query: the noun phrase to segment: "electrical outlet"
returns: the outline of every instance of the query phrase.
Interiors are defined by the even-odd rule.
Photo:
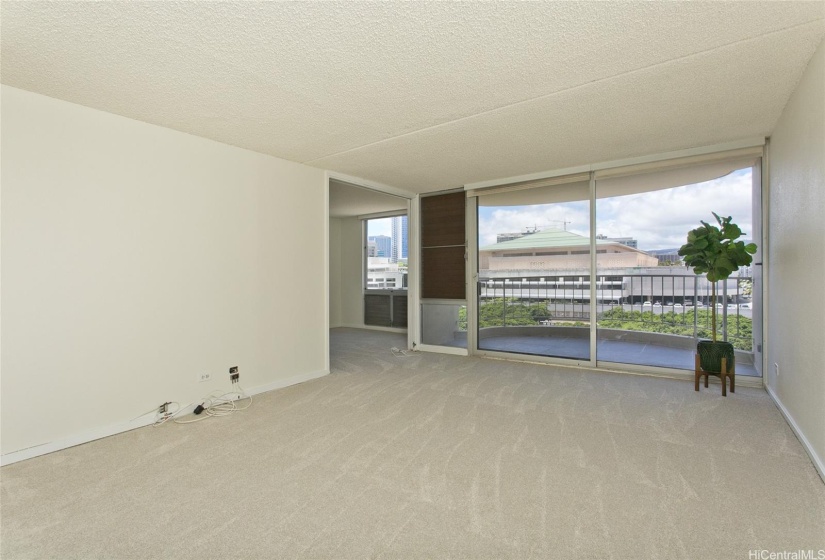
[[[205,382],[211,380],[211,373],[199,373],[197,377],[197,381],[200,382]]]
[[[233,366],[229,368],[229,373],[230,379],[232,383],[237,383],[239,380],[239,370],[238,366]]]
[[[780,372],[779,365],[778,363],[774,363],[775,374],[777,378],[778,377],[779,377]]]

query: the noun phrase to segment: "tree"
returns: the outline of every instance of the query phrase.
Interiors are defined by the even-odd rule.
[[[513,298],[496,298],[482,303],[479,310],[479,324],[480,328],[498,326],[521,326],[538,325],[549,317],[547,306],[545,302],[530,304],[524,304]]]
[[[693,312],[697,314],[697,337],[706,339],[711,334],[712,316],[713,311],[703,310],[697,310],[687,313],[668,312],[659,315],[649,311],[627,311],[621,308],[615,308],[601,314],[598,321],[598,327],[621,330],[659,333],[686,336],[693,336]],[[752,320],[746,317],[738,316],[734,320],[730,320],[728,324],[728,336],[735,348],[748,351],[752,351]]]

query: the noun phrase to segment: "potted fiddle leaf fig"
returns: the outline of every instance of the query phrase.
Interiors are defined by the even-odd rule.
[[[717,341],[717,312],[716,307],[717,293],[716,282],[727,279],[742,266],[749,266],[752,262],[752,255],[756,253],[758,247],[753,243],[746,244],[742,241],[737,241],[743,234],[741,228],[733,222],[731,217],[722,217],[713,213],[720,227],[701,221],[702,226],[688,232],[687,241],[679,250],[678,254],[682,257],[687,267],[691,267],[697,275],[705,274],[712,287],[711,311],[712,315],[712,341],[703,340],[698,342],[697,349],[702,370],[706,372],[717,374],[721,372],[721,363],[724,356],[731,371],[734,364],[734,346],[727,342]]]

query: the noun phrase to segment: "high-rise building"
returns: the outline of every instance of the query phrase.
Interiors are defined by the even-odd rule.
[[[398,262],[399,259],[408,259],[408,217],[405,215],[392,218],[391,230],[392,240],[392,245],[390,257],[392,262]]]
[[[372,256],[389,258],[391,255],[393,242],[391,237],[384,235],[368,236],[368,242],[375,243],[376,250],[374,255],[370,255]]]
[[[401,237],[402,241],[401,246],[401,252],[400,259],[408,259],[408,217],[404,215],[401,220],[402,225],[401,228]]]

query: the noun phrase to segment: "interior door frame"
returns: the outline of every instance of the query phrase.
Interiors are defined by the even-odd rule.
[[[329,240],[330,200],[330,180],[338,181],[383,195],[390,195],[407,200],[408,232],[408,283],[412,283],[417,274],[417,256],[413,248],[413,229],[417,230],[417,214],[414,214],[415,201],[418,195],[414,193],[378,182],[333,171],[326,170],[324,180],[324,286],[325,332],[328,336],[324,336],[325,370],[330,371],[330,348],[328,335],[330,328],[330,254],[331,250]],[[415,313],[410,313],[409,308],[411,294],[408,288],[408,319],[407,323],[408,339],[408,348],[412,348],[411,326],[415,320]],[[362,271],[361,288],[362,294],[366,283],[365,264],[362,262]],[[373,327],[365,326],[364,328],[375,330],[387,330],[380,327]],[[361,240],[365,239],[363,222]],[[362,248],[361,255],[366,251]]]

